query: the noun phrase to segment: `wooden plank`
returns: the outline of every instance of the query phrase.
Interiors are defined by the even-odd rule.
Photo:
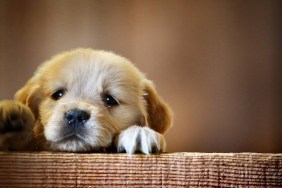
[[[2,152],[0,155],[0,187],[126,187],[160,187],[217,186],[223,187],[246,186],[264,186],[282,187],[282,154],[237,153],[171,153],[156,155],[147,155],[107,154],[88,154],[66,153],[50,153],[46,152],[34,153],[14,153]]]

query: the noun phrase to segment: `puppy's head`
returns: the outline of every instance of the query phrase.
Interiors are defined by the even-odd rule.
[[[108,52],[100,51],[96,51],[89,49],[80,49],[63,53],[56,56],[44,63],[22,89],[17,92],[16,99],[29,106],[34,115],[40,123],[46,139],[52,149],[63,151],[89,151],[110,146],[114,137],[121,131],[132,125],[149,126],[160,133],[164,133],[171,124],[171,112],[167,106],[158,95],[151,82],[146,79],[127,59]]]

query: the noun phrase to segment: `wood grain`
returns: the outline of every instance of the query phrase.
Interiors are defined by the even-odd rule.
[[[241,186],[266,187],[264,186],[282,187],[282,154],[235,153],[172,153],[157,155],[147,155],[105,154],[85,154],[63,153],[8,153],[2,152],[0,155],[0,187],[126,187],[176,187],[199,186],[234,187]]]

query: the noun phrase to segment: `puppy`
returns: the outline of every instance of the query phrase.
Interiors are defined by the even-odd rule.
[[[124,58],[109,52],[86,49],[78,49],[71,51],[65,52],[55,56],[38,68],[33,77],[15,95],[15,101],[5,102],[0,103],[0,125],[1,149],[21,150],[25,149],[62,151],[77,152],[106,151],[110,148],[114,148],[118,152],[126,152],[130,154],[140,152],[147,154],[155,152],[163,152],[165,148],[165,141],[163,135],[172,125],[172,112],[168,106],[157,93],[152,82],[147,79],[131,62]],[[22,134],[26,136],[26,141],[21,143]],[[26,146],[18,147],[17,144]],[[8,140],[6,137],[11,134]]]

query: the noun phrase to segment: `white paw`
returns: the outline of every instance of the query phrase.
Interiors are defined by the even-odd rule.
[[[165,141],[163,135],[162,135],[151,129],[147,127],[133,126],[130,127],[121,132],[117,139],[117,151],[120,152],[126,151],[126,153],[131,154],[135,153],[136,152],[141,152],[147,154],[164,151],[165,147]]]

